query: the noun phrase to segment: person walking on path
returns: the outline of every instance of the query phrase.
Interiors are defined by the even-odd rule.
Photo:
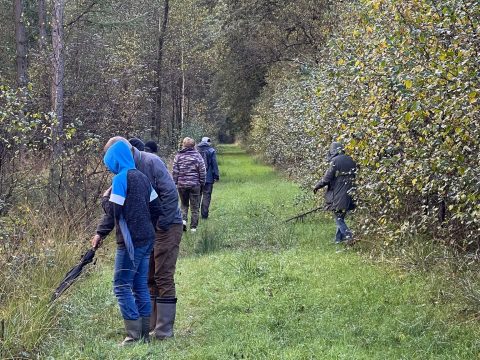
[[[155,237],[155,230],[152,224],[152,219],[156,219],[160,212],[160,202],[156,193],[147,177],[136,169],[133,157],[128,145],[123,142],[117,142],[106,151],[104,158],[105,165],[114,175],[111,188],[106,191],[102,199],[102,206],[105,213],[91,241],[92,247],[96,249],[100,246],[104,238],[115,228],[117,248],[114,269],[114,290],[124,322],[127,335],[121,345],[126,345],[140,340],[149,341],[149,326],[151,310],[151,304],[147,281],[150,254]]]
[[[328,155],[328,159],[330,162],[330,166],[321,180],[316,185],[313,190],[315,194],[320,189],[326,186],[327,190],[325,194],[325,199],[326,209],[333,211],[337,228],[335,238],[335,243],[339,244],[345,241],[350,242],[352,239],[352,233],[345,222],[345,218],[348,212],[355,208],[355,204],[353,196],[354,184],[357,168],[355,161],[349,156],[344,153],[344,149],[341,143],[333,142],[330,147]]]
[[[199,217],[199,211],[201,192],[201,188],[205,185],[206,175],[205,163],[201,155],[195,148],[195,141],[187,136],[182,142],[182,149],[176,154],[173,165],[173,179],[177,187],[180,198],[183,221],[184,231],[187,229],[188,213],[190,207],[191,217],[190,228],[192,232],[195,232],[198,225]]]
[[[205,184],[202,188],[201,211],[201,216],[203,219],[207,219],[209,214],[209,209],[214,182],[219,181],[219,172],[218,165],[216,157],[216,150],[212,147],[211,143],[211,139],[207,137],[203,137],[201,142],[197,146],[197,151],[201,154],[205,164],[206,170],[206,177]]]
[[[158,340],[174,336],[174,324],[176,316],[176,308],[177,298],[174,278],[182,234],[182,217],[179,207],[177,188],[163,161],[156,155],[140,151],[135,147],[130,146],[136,167],[147,176],[158,195],[161,205],[158,220],[155,224],[156,232],[155,241],[152,255],[150,259],[148,282],[153,310],[150,320],[150,329]],[[107,148],[117,141],[127,142],[124,138],[116,137],[109,140],[105,147]],[[137,145],[143,148],[143,143]]]

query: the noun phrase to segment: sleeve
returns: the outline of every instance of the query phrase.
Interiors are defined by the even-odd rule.
[[[152,223],[153,224],[155,228],[161,212],[162,208],[161,207],[161,203],[158,197],[158,195],[154,200],[150,201],[149,205],[149,209]]]
[[[213,174],[213,178],[216,180],[219,180],[219,172],[217,160],[216,155],[216,151],[213,151],[212,153],[211,162]]]
[[[322,179],[319,181],[315,187],[315,188],[319,189],[324,187],[328,185],[334,180],[336,171],[336,168],[334,163],[331,163],[330,167],[329,168],[326,172]]]
[[[114,229],[116,220],[119,218],[123,207],[119,205],[110,201],[108,197],[102,197],[102,206],[104,210],[105,214],[100,222],[97,227],[96,232],[103,239],[110,234],[110,232]]]
[[[177,154],[174,159],[172,171],[172,175],[175,185],[178,183],[179,168],[178,159],[178,154]]]
[[[206,169],[205,164],[203,158],[199,153],[198,155],[199,160],[198,163],[197,167],[199,174],[199,178],[201,186],[203,186],[205,185],[206,177]]]
[[[165,165],[161,162],[156,164],[154,174],[154,186],[158,194],[158,198],[160,206],[158,217],[158,221],[154,223],[161,229],[166,231],[173,222],[177,212],[178,206],[178,194],[176,186]]]

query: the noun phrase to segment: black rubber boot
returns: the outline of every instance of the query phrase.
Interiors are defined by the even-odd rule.
[[[151,317],[142,317],[141,320],[142,324],[141,333],[141,338],[142,338],[144,343],[149,343],[150,341],[150,334],[149,336],[150,330],[150,323]]]
[[[161,340],[173,337],[174,333],[173,329],[175,320],[176,312],[176,308],[177,298],[172,297],[168,298],[157,298],[157,318],[155,330],[155,338]]]
[[[124,320],[125,328],[127,335],[126,337],[120,345],[123,346],[129,345],[139,341],[141,339],[142,329],[142,318],[140,318],[136,320]]]

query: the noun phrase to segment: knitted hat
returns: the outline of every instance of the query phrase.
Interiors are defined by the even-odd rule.
[[[143,142],[139,139],[134,137],[134,138],[129,139],[130,144],[136,148],[140,151],[144,151],[145,150],[144,148],[145,146]]]
[[[145,143],[145,151],[151,153],[157,153],[158,151],[158,147],[154,140],[150,140]]]

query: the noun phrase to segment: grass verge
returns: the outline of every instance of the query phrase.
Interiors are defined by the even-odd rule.
[[[332,221],[319,214],[303,223],[285,224],[283,220],[297,211],[292,202],[299,190],[295,185],[282,179],[269,168],[257,163],[236,147],[224,147],[221,157],[221,182],[215,185],[210,219],[202,222],[196,234],[187,233],[183,238],[176,279],[179,299],[175,339],[122,349],[117,346],[123,335],[121,319],[111,287],[112,272],[111,253],[107,251],[88,279],[79,284],[60,304],[59,327],[46,333],[42,344],[38,349],[39,357],[51,359],[469,359],[480,358],[479,324],[464,313],[465,305],[454,293],[449,295],[443,274],[406,272],[396,267],[372,262],[351,249],[334,246],[331,242],[334,232]]]

